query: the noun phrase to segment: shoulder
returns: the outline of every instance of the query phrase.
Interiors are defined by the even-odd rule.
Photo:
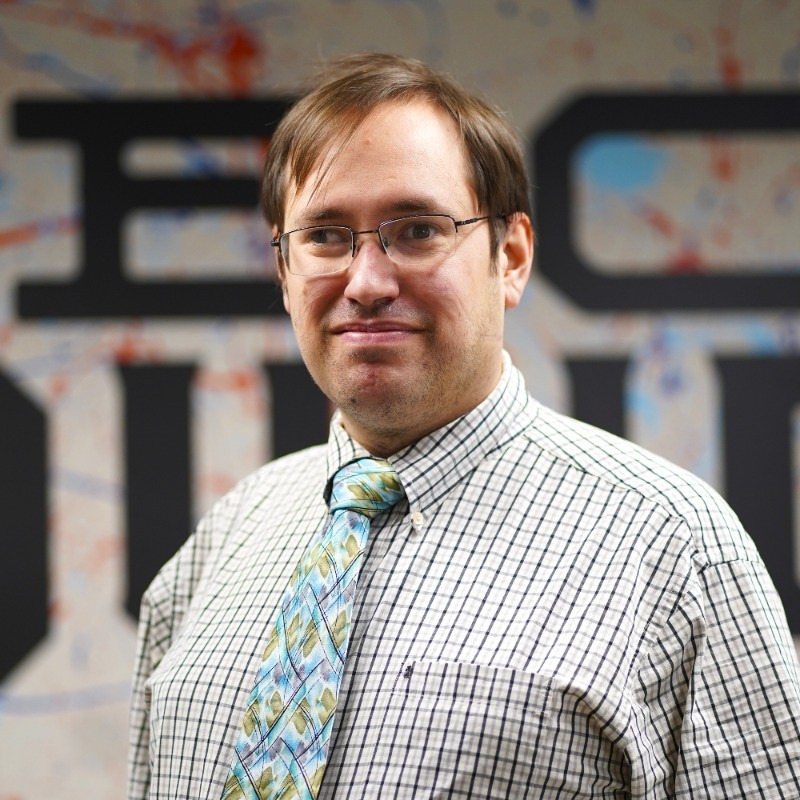
[[[266,464],[242,479],[207,511],[179,551],[163,566],[146,592],[145,599],[152,602],[160,598],[172,599],[181,595],[188,599],[193,595],[204,576],[213,571],[214,565],[222,556],[226,544],[237,530],[256,524],[256,520],[267,519],[281,506],[295,502],[304,485],[309,488],[303,493],[311,498],[322,495],[326,470],[326,445],[318,445],[282,457]]]
[[[326,445],[317,445],[286,455],[267,463],[244,478],[219,501],[219,505],[240,509],[250,503],[262,501],[275,492],[292,490],[295,494],[306,484],[310,493],[321,493],[326,476]]]
[[[625,493],[633,493],[671,517],[682,522],[700,563],[721,562],[740,559],[761,561],[750,537],[745,533],[737,516],[721,496],[703,480],[684,469],[622,438],[540,406],[533,425],[525,432],[530,446],[546,453],[550,458],[560,460],[594,480],[614,485]]]

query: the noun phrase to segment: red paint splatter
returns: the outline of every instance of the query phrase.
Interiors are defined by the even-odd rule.
[[[49,601],[47,614],[49,619],[53,620],[57,620],[63,618],[63,605],[60,601],[56,600]]]
[[[228,492],[234,485],[236,481],[232,476],[222,473],[209,473],[202,477],[200,482],[203,489],[217,495],[222,495]]]
[[[230,370],[226,371],[214,370],[205,370],[199,374],[198,384],[202,388],[209,391],[236,392],[247,392],[252,391],[256,388],[258,377],[253,371],[245,370]]]
[[[644,220],[652,229],[665,238],[672,238],[676,233],[676,223],[663,210],[643,203],[641,209],[642,216]]]
[[[593,42],[586,38],[582,39],[579,39],[574,42],[572,48],[574,54],[578,61],[585,62],[592,60],[595,54]]]
[[[151,362],[158,361],[159,357],[159,349],[151,343],[144,341],[135,333],[126,333],[123,337],[119,345],[113,351],[115,360],[120,364],[124,364],[136,362]]]
[[[66,392],[68,385],[68,381],[63,374],[58,374],[53,377],[50,382],[50,389],[49,393],[51,398],[55,401],[59,400]]]
[[[78,222],[75,218],[66,216],[47,220],[39,220],[0,230],[0,247],[10,247],[23,245],[52,234],[61,235],[74,232],[78,226]]]
[[[231,26],[224,36],[222,53],[227,70],[229,85],[234,94],[245,94],[252,86],[254,77],[252,67],[260,61],[260,52],[259,43],[242,26]]]
[[[169,31],[152,25],[132,25],[127,35],[140,41],[151,48],[160,58],[168,63],[193,87],[206,89],[219,88],[235,95],[244,95],[252,89],[265,61],[264,46],[243,26],[236,23],[231,23],[207,36],[199,35],[186,41]],[[220,87],[215,77],[220,72],[224,78]],[[119,36],[119,32],[115,30],[114,35]]]
[[[35,240],[38,236],[38,227],[36,223],[29,223],[29,224],[18,226],[0,231],[0,247],[5,247],[23,244]]]
[[[267,44],[261,41],[244,25],[233,19],[214,26],[210,33],[198,32],[193,34],[184,30],[176,31],[150,23],[141,23],[113,17],[105,17],[71,10],[30,8],[24,6],[17,9],[18,16],[58,28],[70,27],[85,31],[92,36],[137,41],[173,68],[190,87],[207,91],[218,90],[226,94],[242,95],[251,91],[263,69],[267,56]]]
[[[740,161],[733,146],[720,142],[712,142],[710,149],[710,169],[713,176],[722,183],[730,183],[738,176],[740,169]]]
[[[741,89],[743,80],[743,67],[741,61],[734,55],[730,53],[723,53],[720,57],[719,66],[720,74],[723,82],[729,89]]]
[[[104,564],[116,558],[122,550],[122,540],[118,537],[113,537],[109,536],[104,538],[96,544],[88,554],[84,562],[84,568],[86,572],[91,573],[97,572]]]
[[[668,273],[673,274],[698,274],[702,272],[704,264],[701,256],[694,248],[685,246],[669,261],[668,269]]]

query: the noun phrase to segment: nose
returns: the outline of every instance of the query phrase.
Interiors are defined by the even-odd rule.
[[[388,258],[376,236],[362,236],[357,243],[355,256],[346,272],[347,283],[344,292],[345,297],[364,306],[372,306],[379,302],[396,298],[399,293],[398,267]]]

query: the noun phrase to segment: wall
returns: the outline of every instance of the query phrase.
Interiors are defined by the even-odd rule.
[[[267,230],[255,211],[256,179],[271,128],[315,58],[359,50],[388,50],[427,59],[505,107],[526,141],[532,169],[539,247],[536,268],[522,306],[508,317],[507,346],[540,401],[626,435],[696,473],[726,494],[755,538],[781,591],[794,633],[799,636],[800,400],[800,147],[800,4],[791,0],[590,0],[466,2],[405,0],[58,2],[0,3],[0,448],[0,601],[0,800],[46,796],[118,798],[125,777],[126,718],[138,599],[149,578],[214,500],[265,459],[324,437],[328,409],[304,371],[276,293]]]

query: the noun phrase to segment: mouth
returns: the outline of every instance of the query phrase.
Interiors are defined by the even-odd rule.
[[[406,340],[420,333],[421,329],[405,321],[383,319],[369,321],[357,320],[336,324],[330,328],[330,333],[344,342],[356,345],[366,345],[370,346],[396,344]]]

